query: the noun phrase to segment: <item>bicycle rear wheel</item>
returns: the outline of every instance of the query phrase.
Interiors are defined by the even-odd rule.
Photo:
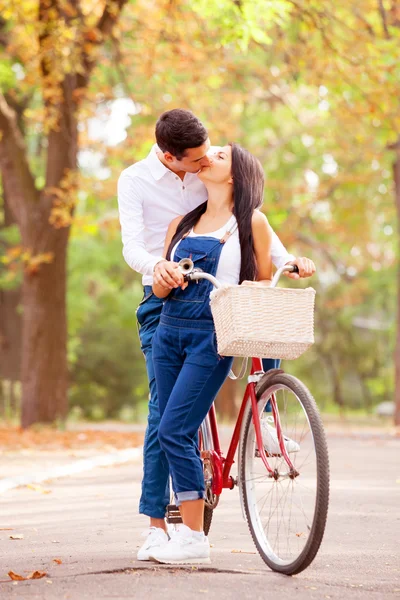
[[[212,460],[208,460],[207,458],[202,458],[205,483],[206,496],[204,510],[204,532],[206,536],[209,533],[213,516],[213,512],[219,501],[219,497],[214,494],[212,490],[213,467]],[[199,448],[201,453],[205,453],[214,449],[212,438],[212,434],[208,414],[207,416],[201,425],[199,431]]]
[[[260,418],[262,426],[264,446],[269,453],[268,461],[277,478],[270,477],[258,452],[251,409],[247,415],[241,435],[239,481],[246,517],[253,540],[262,558],[272,570],[292,576],[309,566],[319,549],[325,529],[329,500],[329,459],[323,426],[315,401],[305,386],[296,378],[282,372],[271,375],[266,374],[259,383],[256,391]],[[277,436],[273,418],[265,412],[268,402],[274,394],[284,436],[290,440],[284,443],[298,476],[290,479],[288,466],[276,445]]]
[[[205,484],[205,489],[206,495],[205,500],[203,522],[203,528],[205,535],[208,535],[210,529],[213,516],[213,510],[218,505],[219,497],[212,493],[213,462],[207,458],[202,459]],[[214,449],[212,438],[212,434],[208,414],[199,429],[198,436],[199,449],[201,453],[206,453]],[[167,508],[166,518],[168,523],[175,524],[179,524],[183,522],[180,513],[179,509],[174,503],[174,495],[171,482],[171,501]]]

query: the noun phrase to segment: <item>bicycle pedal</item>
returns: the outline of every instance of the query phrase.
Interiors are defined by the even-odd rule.
[[[166,518],[167,523],[172,524],[178,524],[183,522],[181,516],[179,508],[175,505],[171,504],[167,505]]]

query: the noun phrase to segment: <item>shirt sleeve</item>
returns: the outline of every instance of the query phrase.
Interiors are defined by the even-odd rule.
[[[272,261],[276,268],[278,269],[282,267],[287,263],[295,259],[293,255],[289,254],[277,235],[271,227],[272,236],[271,245],[271,255]]]
[[[151,254],[145,249],[144,232],[143,205],[143,200],[134,178],[123,172],[118,181],[118,198],[119,216],[121,227],[123,250],[123,256],[128,265],[134,270],[144,275],[152,275],[154,267],[162,258],[161,256],[155,256]]]

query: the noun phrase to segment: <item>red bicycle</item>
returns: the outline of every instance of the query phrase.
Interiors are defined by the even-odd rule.
[[[261,359],[252,358],[252,364],[241,406],[226,457],[221,449],[215,409],[213,405],[199,432],[199,445],[203,462],[206,491],[204,522],[205,534],[209,532],[214,509],[217,507],[222,490],[239,487],[243,512],[246,519],[254,542],[261,557],[272,570],[288,575],[294,575],[308,567],[318,552],[325,529],[329,500],[329,460],[325,435],[320,415],[315,401],[310,392],[300,380],[280,369],[263,372]],[[213,277],[201,271],[186,269],[185,277],[188,281],[205,278],[218,287],[220,283]],[[283,270],[294,270],[290,265],[277,271],[271,285],[276,285]],[[237,450],[238,472],[235,478],[231,472]],[[169,522],[176,522],[177,513],[170,509]]]

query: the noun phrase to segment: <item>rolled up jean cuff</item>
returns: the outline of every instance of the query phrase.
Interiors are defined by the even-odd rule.
[[[176,506],[180,506],[182,502],[195,500],[204,499],[205,497],[205,492],[203,491],[183,491],[185,492],[181,492],[175,493],[175,502]]]

